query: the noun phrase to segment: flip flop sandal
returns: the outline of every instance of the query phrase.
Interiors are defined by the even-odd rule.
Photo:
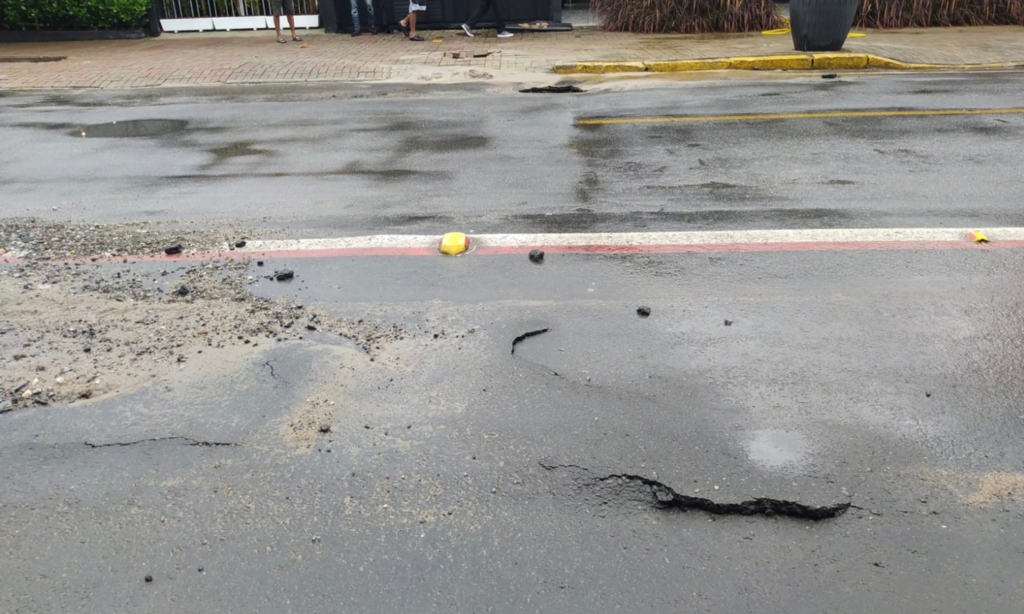
[[[424,41],[424,40],[421,36],[417,34],[417,35],[409,37],[410,42],[411,41],[420,42]]]
[[[299,36],[295,36],[290,40],[297,42],[302,42],[303,39]]]
[[[282,36],[283,37],[279,37],[277,40],[278,43],[286,43],[288,42],[287,39]]]
[[[399,25],[404,36],[408,38],[410,35],[410,29],[408,25],[403,25],[400,23]]]

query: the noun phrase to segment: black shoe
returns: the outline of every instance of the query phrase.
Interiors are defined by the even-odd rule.
[[[351,34],[352,37],[356,37],[361,35],[362,34],[361,30],[354,30]]]

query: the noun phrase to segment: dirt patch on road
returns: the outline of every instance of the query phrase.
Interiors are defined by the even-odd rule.
[[[950,490],[963,504],[974,507],[987,507],[1006,500],[1024,501],[1024,473],[1008,471],[998,471],[966,474],[947,471],[940,471],[926,475],[926,480]]]
[[[969,505],[976,506],[984,506],[993,504],[1000,500],[1009,499],[1019,499],[1024,498],[1024,474],[1011,472],[993,472],[981,474],[977,477],[975,490],[965,497],[962,497],[963,501]]]

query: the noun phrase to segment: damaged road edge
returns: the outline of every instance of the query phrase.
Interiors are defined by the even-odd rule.
[[[815,521],[837,518],[854,506],[849,502],[839,503],[823,506],[813,506],[792,501],[769,498],[758,498],[732,503],[720,503],[705,498],[682,495],[669,486],[657,480],[631,474],[615,474],[593,478],[594,483],[602,483],[616,481],[637,484],[649,489],[652,506],[658,509],[676,509],[686,511],[695,510],[717,515],[730,515],[751,516],[755,515],[772,516],[776,515]],[[582,467],[571,465],[557,465],[540,462],[541,467],[549,471],[564,469],[572,469],[588,473],[590,472]]]

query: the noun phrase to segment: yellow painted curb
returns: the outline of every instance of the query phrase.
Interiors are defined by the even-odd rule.
[[[868,68],[874,68],[904,70],[909,68],[910,64],[901,61],[874,55],[868,55]]]
[[[686,60],[664,61],[645,62],[646,70],[650,72],[682,72],[712,70],[719,70],[730,69],[731,59],[703,59],[701,60]]]
[[[812,68],[812,57],[808,55],[780,55],[776,56],[758,56],[729,58],[729,69],[736,70],[804,70]]]
[[[991,63],[983,64],[940,64],[910,63],[870,54],[848,53],[812,53],[800,54],[655,61],[641,62],[579,62],[555,65],[552,70],[558,74],[597,74],[627,72],[686,72],[716,70],[858,70],[868,68],[898,70],[972,70],[1017,69],[1024,68],[1024,62]]]
[[[578,63],[562,64],[553,66],[553,72],[560,74],[589,73],[598,74],[624,72],[645,72],[647,69],[644,62],[576,62]]]
[[[867,68],[869,60],[868,56],[864,54],[822,53],[816,53],[812,55],[812,68],[817,69],[862,69]]]

